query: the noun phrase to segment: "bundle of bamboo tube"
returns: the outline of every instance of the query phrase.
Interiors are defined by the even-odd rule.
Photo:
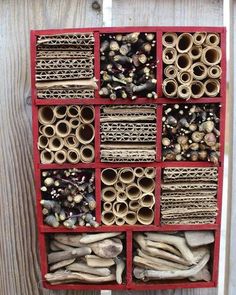
[[[174,105],[165,105],[163,113],[162,146],[162,155],[164,161],[182,161],[186,160],[191,161],[209,161],[215,164],[219,164],[220,151],[219,136],[220,138],[219,123],[220,122],[219,115],[220,104],[200,104],[194,105],[176,104]]]
[[[74,164],[80,162],[89,163],[94,160],[94,145],[93,143],[95,134],[94,127],[95,110],[93,106],[84,106],[72,105],[68,106],[62,105],[56,106],[45,106],[39,107],[38,114],[39,123],[40,123],[39,127],[38,148],[40,151],[40,159],[42,164],[49,164],[54,162],[58,164],[62,164],[65,162],[69,162]]]
[[[162,35],[163,52],[162,57],[164,65],[164,79],[162,87],[164,96],[168,98],[181,98],[186,100],[191,97],[197,99],[204,96],[213,97],[218,96],[220,92],[220,80],[222,72],[220,65],[222,54],[220,46],[220,38],[219,34],[215,33],[197,32],[192,34],[188,33],[183,33],[179,34],[168,32]]]
[[[122,284],[124,280],[125,260],[125,255],[123,247],[124,237],[121,232],[104,232],[105,233],[82,234],[56,234],[52,235],[48,242],[49,249],[48,252],[48,272],[45,276],[46,281],[52,285],[76,283],[81,284],[103,284],[107,282],[111,282],[116,281],[117,284]]]
[[[101,173],[102,189],[101,193],[102,203],[102,223],[106,225],[122,225],[126,224],[131,225],[140,224],[147,225],[152,224],[154,220],[155,190],[155,175],[156,173],[155,168],[149,167],[144,168],[140,167],[132,168],[127,168],[115,169],[111,168],[103,169]]]
[[[46,35],[38,35],[36,42],[37,47],[36,58],[36,81],[37,97],[43,99],[49,99],[88,98],[94,98],[94,91],[97,87],[94,77],[94,37],[92,33],[66,33],[68,34]]]
[[[183,232],[172,233],[154,232],[134,233],[134,246],[135,250],[133,260],[134,267],[133,272],[134,277],[138,280],[146,281],[155,280],[175,280],[188,279],[191,281],[211,281],[210,264],[209,262],[211,255],[210,251],[211,245],[214,241],[214,235],[212,231],[187,231]]]
[[[101,88],[99,93],[102,97],[106,97],[114,100],[117,98],[124,98],[122,99],[130,98],[133,100],[139,97],[145,97],[155,99],[157,98],[156,87],[156,33],[144,33],[134,32],[127,34],[101,34],[100,58],[101,66]]]
[[[44,222],[45,224],[56,228],[62,225],[67,228],[75,228],[77,225],[82,226],[89,226],[98,227],[98,224],[95,219],[95,210],[96,206],[95,193],[95,174],[93,170],[85,169],[75,169],[61,170],[54,170],[42,171],[41,184],[42,199],[40,203],[42,206],[42,211]]]

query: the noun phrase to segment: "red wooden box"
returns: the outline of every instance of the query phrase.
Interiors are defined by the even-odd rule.
[[[33,134],[34,165],[37,211],[37,219],[39,235],[39,243],[42,277],[46,274],[48,269],[46,247],[46,237],[48,233],[61,232],[93,232],[118,231],[126,233],[126,282],[121,285],[115,283],[102,285],[68,284],[53,286],[43,281],[43,286],[50,289],[107,290],[140,290],[186,288],[199,288],[216,287],[218,280],[218,268],[219,256],[222,198],[223,171],[224,159],[224,144],[226,93],[226,33],[225,28],[221,27],[115,27],[113,28],[90,28],[45,30],[31,31],[31,82],[33,122],[32,124]],[[91,99],[38,99],[36,93],[35,80],[36,50],[36,39],[38,35],[48,35],[53,34],[90,32],[94,33],[95,40],[94,51],[94,67],[95,76],[98,80],[98,86],[100,86],[99,80],[100,76],[100,33],[122,33],[137,32],[152,32],[156,33],[156,52],[157,60],[162,61],[162,34],[165,32],[216,32],[220,34],[221,38],[222,59],[221,64],[222,72],[220,97],[204,97],[196,100],[190,98],[187,102],[180,99],[172,99],[164,98],[162,94],[162,62],[158,62],[156,70],[158,99],[152,100],[145,98],[139,98],[133,101],[129,100],[118,99],[114,101],[105,100],[99,96],[98,90],[95,91],[95,98]],[[157,112],[156,161],[149,163],[142,163],[143,167],[153,166],[157,168],[155,196],[156,200],[154,224],[147,226],[138,225],[132,226],[127,225],[121,226],[108,226],[102,225],[97,228],[79,227],[71,230],[61,227],[55,229],[48,226],[44,225],[40,202],[41,198],[41,171],[49,169],[86,168],[91,168],[95,169],[95,189],[97,206],[96,211],[96,218],[99,223],[101,220],[101,199],[100,192],[101,186],[100,173],[102,168],[111,167],[117,168],[119,167],[140,166],[140,163],[104,163],[100,162],[100,105],[109,104],[151,104],[157,104]],[[213,103],[217,103],[221,105],[220,112],[220,161],[218,167],[218,192],[217,196],[218,212],[215,224],[193,225],[170,225],[162,226],[160,223],[160,194],[161,168],[166,167],[209,167],[214,165],[209,162],[190,162],[186,161],[176,162],[162,162],[161,157],[162,152],[161,141],[161,128],[163,104],[182,104]],[[133,231],[175,231],[177,230],[212,230],[215,234],[215,241],[212,250],[212,280],[209,282],[191,282],[187,280],[164,281],[160,283],[138,283],[132,279],[132,235]],[[39,151],[37,147],[38,133],[38,107],[42,105],[70,105],[73,104],[84,105],[95,105],[95,161],[90,164],[79,163],[77,164],[40,164],[40,158]]]

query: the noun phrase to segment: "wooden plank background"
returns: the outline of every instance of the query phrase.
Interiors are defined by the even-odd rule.
[[[93,0],[1,0],[0,5],[0,118],[0,144],[1,150],[0,165],[1,169],[0,180],[0,253],[1,257],[0,264],[0,294],[17,295],[47,295],[51,294],[66,295],[79,294],[75,291],[63,291],[55,292],[42,289],[39,262],[37,242],[37,232],[35,222],[35,197],[33,181],[32,146],[30,91],[30,74],[29,37],[30,29],[37,29],[102,26],[103,22],[102,7],[102,0],[98,1],[101,6],[101,10],[94,10],[92,6]],[[137,25],[198,25],[221,26],[223,22],[223,0],[148,0],[112,0],[112,26]],[[156,295],[213,295],[217,294],[217,289],[188,290],[137,292],[135,294]],[[93,295],[100,293],[93,291],[86,294]],[[121,292],[112,292],[116,295]],[[130,294],[135,292],[125,292]]]

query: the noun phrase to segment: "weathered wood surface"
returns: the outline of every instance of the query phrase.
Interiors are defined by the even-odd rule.
[[[1,153],[0,164],[1,170],[0,185],[1,189],[0,194],[1,203],[0,208],[0,255],[1,259],[0,270],[0,294],[19,295],[77,294],[79,292],[67,291],[55,292],[42,289],[37,248],[37,234],[35,222],[35,196],[33,182],[31,107],[28,103],[30,94],[29,39],[29,29],[65,28],[69,27],[102,26],[102,16],[100,12],[91,9],[92,0],[8,0],[0,1],[0,67],[1,71],[0,88],[0,116],[1,120],[0,137]],[[127,25],[222,25],[223,1],[211,0],[207,1],[203,0],[164,0],[138,0],[134,1],[121,0],[113,1],[113,16],[112,25],[122,26]],[[179,290],[175,291],[159,291],[154,294],[212,295],[217,294],[216,290]],[[100,292],[87,292],[94,295]],[[155,292],[146,292],[147,295],[151,295]],[[144,294],[144,292],[136,292],[136,294]]]

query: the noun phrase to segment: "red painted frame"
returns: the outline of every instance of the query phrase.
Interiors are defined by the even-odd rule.
[[[90,28],[68,29],[44,30],[31,31],[31,77],[32,111],[33,147],[34,161],[37,221],[39,234],[39,246],[41,262],[41,270],[43,278],[48,269],[47,261],[46,236],[51,233],[62,232],[72,233],[79,232],[95,232],[118,231],[125,232],[126,236],[126,284],[118,285],[114,283],[101,285],[69,284],[52,286],[43,280],[43,287],[50,289],[103,290],[144,290],[165,289],[188,288],[207,288],[216,287],[218,282],[218,272],[220,236],[223,181],[224,149],[225,121],[226,99],[226,29],[223,27],[115,27],[113,28]],[[205,97],[198,100],[191,99],[187,101],[187,104],[195,103],[217,103],[221,104],[220,115],[220,130],[221,134],[220,139],[220,149],[221,155],[218,167],[218,192],[217,196],[218,208],[218,214],[215,224],[193,225],[171,225],[161,226],[160,221],[160,193],[161,169],[165,167],[209,167],[214,165],[208,162],[161,162],[161,134],[162,128],[161,123],[163,104],[186,103],[185,101],[178,99],[173,100],[162,97],[162,85],[163,74],[161,37],[163,32],[175,32],[194,32],[198,31],[215,32],[219,33],[221,36],[222,59],[221,64],[222,71],[221,88],[220,96],[213,98]],[[119,99],[112,102],[99,96],[98,90],[95,91],[95,98],[91,99],[52,99],[48,100],[42,99],[37,99],[35,83],[36,39],[37,35],[46,34],[50,35],[53,34],[81,32],[93,32],[95,39],[94,53],[95,57],[94,62],[95,76],[98,80],[98,87],[100,84],[100,55],[99,51],[100,43],[99,35],[102,33],[135,32],[133,31],[148,32],[155,32],[157,41],[156,52],[158,62],[156,70],[158,99],[152,100],[145,98],[139,98],[134,101]],[[44,225],[40,202],[41,198],[41,193],[40,189],[41,181],[41,171],[49,169],[65,169],[74,167],[95,169],[96,199],[97,199],[96,218],[99,223],[101,219],[101,203],[100,190],[101,186],[100,173],[102,168],[110,167],[117,168],[129,166],[136,167],[141,165],[144,167],[152,166],[157,168],[156,184],[155,193],[156,199],[154,224],[149,226],[136,225],[134,226],[105,226],[103,225],[98,228],[79,227],[75,229],[68,229],[61,227],[55,229]],[[215,233],[215,242],[212,248],[212,280],[209,282],[191,282],[187,280],[152,283],[136,282],[132,277],[132,232],[141,231],[174,231],[177,230],[213,230]],[[80,163],[75,165],[67,163],[62,165],[52,164],[41,164],[39,152],[37,148],[38,130],[38,107],[41,105],[63,105],[61,104],[69,105],[74,104],[81,105],[86,104],[95,106],[95,162],[90,164],[86,164]],[[100,110],[99,106],[102,104],[157,104],[157,115],[156,162],[146,163],[102,163],[99,161],[100,147],[100,127],[99,123],[100,115]]]

